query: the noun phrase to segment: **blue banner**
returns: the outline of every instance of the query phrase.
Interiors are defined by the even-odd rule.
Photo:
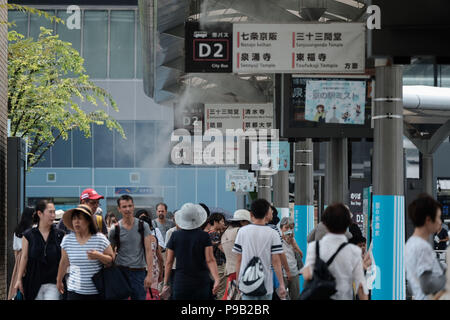
[[[295,222],[294,237],[300,249],[303,253],[303,263],[305,263],[306,254],[307,248],[307,236],[314,228],[314,206],[298,205],[294,205],[294,220]],[[300,290],[302,290],[303,284],[303,277],[300,277]]]
[[[404,217],[405,213],[404,196],[378,195],[373,195],[373,217],[372,224],[373,246],[373,256],[377,271],[375,283],[377,283],[372,292],[372,300],[405,300],[406,296],[405,270],[404,261],[405,231],[405,222]]]

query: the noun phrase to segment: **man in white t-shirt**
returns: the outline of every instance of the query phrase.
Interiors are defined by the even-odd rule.
[[[258,199],[251,204],[251,213],[253,224],[248,225],[240,229],[237,235],[233,250],[237,255],[236,269],[237,279],[239,289],[242,293],[242,300],[271,300],[273,292],[273,277],[271,267],[273,265],[277,278],[280,279],[280,285],[278,289],[278,294],[281,299],[285,298],[286,292],[282,275],[280,255],[283,251],[279,234],[270,227],[265,225],[265,217],[271,213],[271,208],[270,203],[263,199]],[[255,295],[251,292],[248,292],[249,282],[246,275],[246,270],[249,263],[254,257],[258,257],[260,261],[255,267],[255,269],[262,268],[264,275],[264,282],[265,294],[261,295]]]

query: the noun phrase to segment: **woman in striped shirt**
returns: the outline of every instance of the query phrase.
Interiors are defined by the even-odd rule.
[[[65,236],[62,242],[61,247],[62,254],[57,277],[57,286],[60,292],[64,293],[64,287],[62,281],[68,267],[70,266],[69,276],[67,286],[67,300],[95,300],[100,298],[97,290],[92,280],[92,276],[96,273],[101,270],[102,266],[111,264],[114,259],[114,254],[109,241],[103,234],[98,232],[89,207],[85,205],[79,205],[77,208],[69,210],[64,214],[63,219],[66,227],[75,232]]]

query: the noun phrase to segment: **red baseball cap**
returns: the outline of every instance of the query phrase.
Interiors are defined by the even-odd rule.
[[[90,188],[88,188],[83,191],[80,197],[80,200],[90,199],[93,200],[104,199],[104,196],[101,195],[97,193],[94,189]]]

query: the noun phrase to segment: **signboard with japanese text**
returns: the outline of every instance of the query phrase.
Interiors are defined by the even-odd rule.
[[[201,26],[198,22],[190,21],[185,22],[185,73],[192,73],[208,72],[219,73],[232,73],[232,54],[231,50],[232,44],[232,24],[223,22],[211,24],[205,24]]]
[[[359,178],[350,178],[349,191],[349,207],[352,214],[352,218],[353,222],[357,224],[363,235],[367,240],[367,222],[368,218],[367,209],[365,212],[364,203],[364,188],[370,185],[370,182],[367,180]]]
[[[265,129],[269,130],[274,128],[273,121],[273,103],[263,103],[261,104],[205,104],[205,129],[217,129],[221,130],[222,134],[226,135],[226,129],[241,129],[245,131],[249,129]]]
[[[365,73],[365,25],[361,23],[313,23],[291,24],[240,24],[233,24],[233,73],[240,73],[359,73]]]
[[[255,176],[253,172],[249,172],[245,170],[226,170],[226,191],[237,192],[255,192],[256,180]]]
[[[326,123],[359,124],[364,124],[366,85],[365,81],[331,81],[309,80],[306,83],[306,102],[305,119],[311,121]]]

